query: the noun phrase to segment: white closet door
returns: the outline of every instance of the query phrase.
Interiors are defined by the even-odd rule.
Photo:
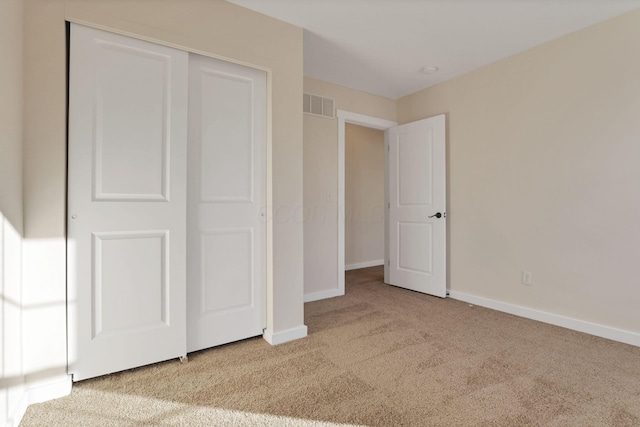
[[[186,355],[186,258],[186,178],[188,54],[174,49],[73,24],[71,30],[69,124],[68,247],[69,365],[75,381]]]
[[[261,71],[202,56],[190,54],[189,118],[188,285],[188,351],[194,351],[262,334],[266,324],[266,225],[264,220],[266,160],[266,74]]]

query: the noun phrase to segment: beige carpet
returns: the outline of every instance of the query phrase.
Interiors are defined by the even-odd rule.
[[[634,347],[489,310],[450,299],[439,299],[382,284],[382,268],[370,268],[347,273],[347,296],[305,304],[309,337],[273,348],[258,338],[192,354],[187,365],[171,361],[75,384],[71,396],[30,407],[20,426],[310,426],[360,425],[367,426],[640,426],[640,348]]]

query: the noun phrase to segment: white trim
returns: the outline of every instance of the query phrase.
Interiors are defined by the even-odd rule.
[[[337,233],[337,290],[340,295],[344,295],[345,291],[345,217],[346,213],[345,202],[345,118],[343,110],[338,110],[336,114],[338,118],[338,179],[337,200],[338,204]]]
[[[577,331],[620,342],[640,347],[640,333],[620,329],[573,318],[504,302],[455,291],[450,291],[450,297],[454,299],[522,317],[558,326]]]
[[[9,411],[13,411],[8,415],[8,419],[6,421],[6,427],[19,427],[28,407],[29,398],[27,390],[23,390],[22,395],[13,410],[9,407]],[[2,421],[0,418],[0,422]]]
[[[248,67],[271,73],[271,69],[263,66],[243,61],[218,54],[190,47],[188,43],[182,44],[169,41],[175,35],[162,31],[154,31],[154,35],[150,36],[124,30],[116,26],[99,24],[94,21],[103,20],[99,18],[93,19],[86,19],[87,11],[77,6],[67,5],[65,8],[65,21],[72,23],[129,37],[180,50],[197,54]],[[80,15],[80,17],[76,17],[72,15]]]
[[[307,325],[301,325],[301,326],[289,329],[279,332],[275,333],[267,329],[263,332],[263,337],[269,344],[273,345],[277,345],[291,341],[303,338],[307,336]]]
[[[304,295],[304,303],[335,297],[344,295],[344,288],[342,292],[338,289],[331,289],[317,292]]]
[[[377,260],[370,261],[355,263],[346,265],[345,268],[346,271],[364,268],[378,266],[384,265],[384,259],[381,259]]]
[[[21,421],[24,416],[29,405],[43,402],[66,396],[71,393],[72,383],[71,376],[66,374],[44,381],[38,382],[30,386],[26,385],[22,395],[14,409],[13,413],[7,421],[7,427],[18,427]]]
[[[39,403],[55,399],[69,395],[71,393],[72,385],[72,376],[64,374],[55,378],[40,382],[36,384],[28,389],[29,399],[29,405]]]
[[[385,131],[391,127],[396,126],[396,122],[356,113],[346,111],[337,109],[336,114],[338,121],[338,184],[337,199],[338,203],[337,258],[337,282],[338,286],[337,290],[338,294],[333,296],[344,295],[345,289],[345,279],[344,275],[345,269],[345,124],[349,123],[371,128]],[[385,164],[387,157],[387,153],[385,149]],[[386,170],[385,172],[385,183],[386,181]]]
[[[384,271],[384,283],[390,283],[390,268],[389,237],[389,215],[390,210],[389,187],[389,157],[390,153],[389,148],[389,132],[385,131],[384,136],[384,203],[383,207],[384,213],[384,258],[387,262]]]
[[[344,120],[345,122],[366,127],[385,131],[391,127],[396,126],[397,122],[374,117],[342,110],[337,110],[337,117]]]

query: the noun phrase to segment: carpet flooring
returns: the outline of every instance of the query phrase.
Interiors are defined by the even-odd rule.
[[[305,322],[310,330],[307,338],[273,347],[259,337],[191,354],[186,365],[174,360],[76,383],[69,397],[30,406],[20,427],[43,426],[344,426],[640,426],[640,348],[485,309],[450,299],[440,299],[382,284],[382,267],[347,272],[345,296],[305,304]]]

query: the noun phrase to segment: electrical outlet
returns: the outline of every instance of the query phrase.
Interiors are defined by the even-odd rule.
[[[523,271],[522,274],[522,283],[526,285],[532,285],[532,273],[528,271]]]

